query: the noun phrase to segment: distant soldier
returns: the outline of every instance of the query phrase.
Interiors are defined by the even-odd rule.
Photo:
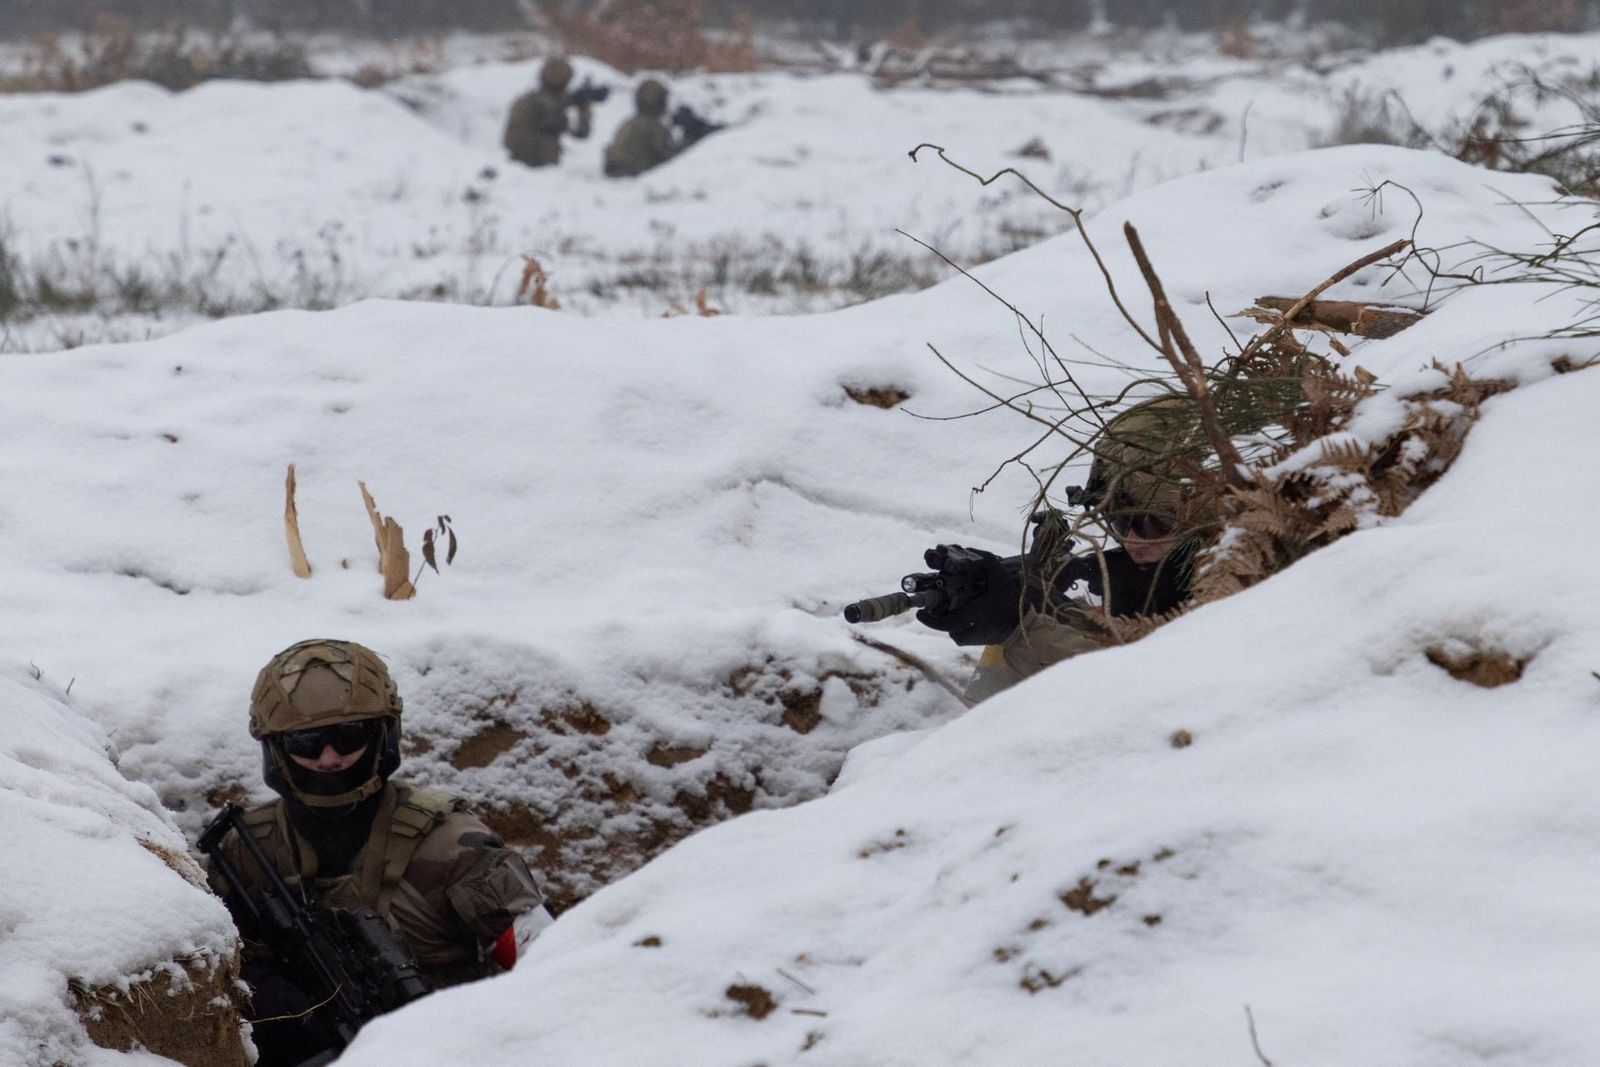
[[[629,177],[639,175],[669,160],[708,134],[724,127],[702,118],[685,105],[680,105],[673,113],[669,123],[665,118],[669,90],[660,81],[650,78],[641,83],[635,91],[636,114],[623,124],[606,150],[604,172],[607,177]]]
[[[519,930],[527,938],[551,920],[524,859],[448,794],[390,780],[400,761],[401,699],[385,665],[373,651],[350,641],[314,640],[297,643],[273,657],[257,676],[250,707],[250,734],[261,743],[265,781],[281,798],[246,811],[242,822],[283,880],[311,906],[350,912],[367,907],[377,912],[411,953],[427,985],[433,989],[502,972],[515,961]],[[246,941],[243,977],[251,988],[260,1067],[296,1066],[328,1049],[332,1040],[307,993],[307,975],[297,974],[260,941],[247,909],[218,883]],[[232,830],[221,841],[221,855],[254,887],[266,887],[269,877]]]
[[[568,95],[567,88],[573,76],[572,66],[565,58],[555,57],[544,62],[540,75],[540,88],[520,96],[512,105],[503,137],[503,144],[515,161],[534,167],[558,164],[561,156],[561,135],[566,134],[579,139],[586,139],[591,131],[591,104],[604,96],[605,90],[589,89],[576,99]],[[568,109],[576,110],[577,122],[569,126]]]

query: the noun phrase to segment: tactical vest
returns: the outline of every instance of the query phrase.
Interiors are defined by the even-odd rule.
[[[344,910],[373,906],[392,928],[399,929],[392,911],[393,897],[421,840],[450,814],[463,809],[466,802],[442,790],[417,788],[391,783],[386,786],[368,837],[353,862],[353,873],[333,878],[317,878],[317,854],[308,842],[288,825],[285,803],[281,800],[248,809],[242,817],[246,827],[272,860],[279,873],[292,888],[308,882],[313,900],[319,905]]]

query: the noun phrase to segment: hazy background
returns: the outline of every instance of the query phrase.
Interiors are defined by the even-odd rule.
[[[954,33],[997,23],[1054,31],[1099,28],[1225,29],[1241,21],[1332,22],[1391,45],[1445,35],[1463,39],[1500,32],[1584,29],[1600,25],[1600,5],[1590,0],[1167,0],[873,0],[711,0],[695,5],[709,20],[729,24],[744,17],[763,27],[781,23],[840,40],[905,28],[927,33]],[[202,29],[338,30],[383,36],[464,30],[501,31],[535,27],[544,16],[582,14],[601,17],[627,3],[548,0],[9,0],[0,6],[0,34],[13,35],[89,29],[100,19],[113,18],[141,28],[161,28],[177,21]]]

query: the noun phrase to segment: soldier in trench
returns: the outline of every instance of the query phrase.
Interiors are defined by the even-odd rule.
[[[370,649],[349,640],[311,640],[295,644],[274,656],[257,676],[250,703],[249,732],[261,745],[265,782],[280,798],[245,811],[242,821],[284,881],[315,907],[352,911],[369,907],[379,914],[402,945],[414,954],[420,974],[433,989],[500,973],[514,965],[518,948],[551,921],[535,879],[522,857],[447,793],[414,787],[392,777],[399,765],[402,699],[383,661]],[[225,882],[212,870],[213,883],[235,914],[245,941],[244,978],[252,993],[253,1038],[261,1053],[259,1067],[286,1067],[310,1060],[329,1045],[329,1035],[314,1014],[302,980],[260,944]],[[222,856],[256,888],[266,889],[268,878],[232,831],[220,841]]]

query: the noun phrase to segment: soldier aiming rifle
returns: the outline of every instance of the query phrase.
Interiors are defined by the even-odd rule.
[[[570,93],[566,90],[573,75],[571,64],[565,58],[555,57],[544,62],[540,74],[540,87],[517,98],[511,107],[503,137],[503,144],[515,161],[534,167],[555,165],[561,158],[561,136],[566,135],[585,140],[591,131],[591,111],[593,104],[605,99],[609,93],[609,86],[600,86],[587,79]],[[576,110],[576,122],[569,123],[568,110]]]
[[[1204,532],[1215,525],[1209,502],[1192,499],[1183,489],[1182,463],[1194,460],[1172,446],[1185,411],[1181,399],[1164,398],[1135,405],[1110,421],[1096,443],[1087,486],[1067,491],[1068,502],[1099,522],[1116,542],[1116,547],[1073,555],[1065,516],[1054,509],[1034,515],[1035,530],[1028,553],[1010,557],[957,545],[939,545],[924,554],[930,572],[906,575],[900,592],[848,604],[843,615],[851,623],[877,621],[916,608],[918,622],[947,633],[958,646],[987,646],[965,696],[978,701],[1049,665],[1107,644],[1103,617],[1161,616],[1188,599],[1194,559]]]
[[[667,87],[657,79],[649,78],[642,82],[635,91],[636,113],[621,127],[606,150],[604,172],[607,177],[627,177],[636,176],[662,164],[712,132],[722,129],[725,125],[710,122],[685,105],[679,105],[665,121],[668,97]]]

